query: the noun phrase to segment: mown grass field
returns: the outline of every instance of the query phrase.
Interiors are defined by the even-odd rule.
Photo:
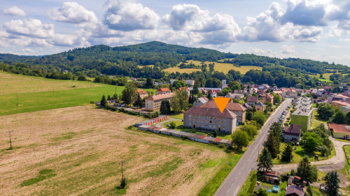
[[[63,80],[47,79],[40,77],[26,76],[14,74],[5,73],[0,71],[0,96],[3,95],[13,94],[32,93],[47,91],[51,91],[69,90],[85,88],[96,87],[102,86],[99,84],[80,81],[74,81],[75,88],[72,88],[73,84],[72,80]]]
[[[124,128],[144,119],[138,117],[104,110],[89,106],[72,107],[28,113],[0,116],[0,132],[4,132],[10,129],[14,130],[12,139],[14,150],[7,150],[9,146],[8,137],[0,137],[0,185],[2,195],[117,195],[116,185],[118,187],[121,177],[121,169],[120,162],[124,161],[124,175],[128,181],[127,195],[198,195],[201,190],[205,189],[205,193],[216,191],[216,187],[220,186],[221,182],[243,154],[235,153],[213,146],[173,137],[135,130],[128,130]]]
[[[239,71],[242,73],[240,74],[245,74],[247,72],[252,69],[257,70],[262,70],[262,67],[254,66],[245,66],[237,67],[232,65],[234,64],[226,63],[222,63],[212,62],[206,61],[205,63],[208,65],[214,63],[214,70],[217,71],[227,74],[229,70],[233,69],[234,70]],[[184,73],[190,73],[198,71],[201,71],[201,69],[181,69],[177,66],[178,67],[174,67],[166,69],[163,71],[170,73],[177,73],[175,72]],[[196,65],[201,65],[201,62],[199,61],[188,60],[186,64],[190,64],[191,62]],[[208,68],[209,70],[209,67]]]
[[[0,86],[5,88],[1,89],[2,95],[0,95],[0,115],[6,115],[20,113],[68,107],[76,106],[90,103],[90,101],[96,102],[101,100],[102,95],[113,95],[116,91],[119,95],[124,90],[124,86],[117,86],[84,82],[79,82],[75,81],[75,88],[72,88],[72,81],[57,80],[26,76],[9,74],[0,73],[1,78],[11,78],[8,80],[0,80]],[[55,86],[55,91],[51,88],[48,87]],[[19,91],[23,92],[17,94],[15,94]],[[18,98],[18,107],[17,104],[17,96]]]

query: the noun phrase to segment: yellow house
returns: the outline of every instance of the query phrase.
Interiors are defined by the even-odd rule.
[[[255,107],[258,112],[259,111],[264,112],[266,109],[266,105],[262,103],[261,103],[259,100],[257,104],[255,104]]]
[[[327,125],[329,126],[329,128],[332,133],[334,138],[345,139],[350,138],[350,125],[337,124],[331,123]]]
[[[138,89],[137,91],[140,96],[141,99],[143,99],[148,96],[148,94],[145,90],[141,89]]]
[[[160,110],[161,102],[164,100],[169,100],[175,95],[171,92],[169,93],[155,95],[148,97],[145,101],[145,106],[146,110],[151,111],[158,111]]]

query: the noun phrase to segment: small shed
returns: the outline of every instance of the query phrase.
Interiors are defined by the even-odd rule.
[[[138,129],[143,131],[147,131],[149,126],[151,125],[140,125],[142,126],[138,126]]]

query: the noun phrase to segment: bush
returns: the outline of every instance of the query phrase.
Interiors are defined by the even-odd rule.
[[[175,129],[176,128],[176,124],[173,120],[171,123],[170,121],[170,127],[171,129]]]
[[[95,104],[95,102],[94,101],[90,101],[90,104]]]
[[[126,187],[127,183],[127,179],[125,178],[124,177],[121,181],[120,186],[120,188],[124,189]]]
[[[111,110],[112,111],[117,111],[117,108],[112,107]]]

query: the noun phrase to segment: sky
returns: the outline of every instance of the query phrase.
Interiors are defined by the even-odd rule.
[[[71,49],[102,44],[113,46],[118,46],[155,41],[194,47],[201,47],[214,49],[225,52],[238,53],[245,53],[282,58],[294,57],[325,61],[332,63],[350,65],[350,0],[237,0],[175,0],[171,1],[157,0],[78,0],[74,1],[54,0],[12,0],[10,1],[0,1],[0,53],[9,53],[23,55],[45,55],[57,53]]]

